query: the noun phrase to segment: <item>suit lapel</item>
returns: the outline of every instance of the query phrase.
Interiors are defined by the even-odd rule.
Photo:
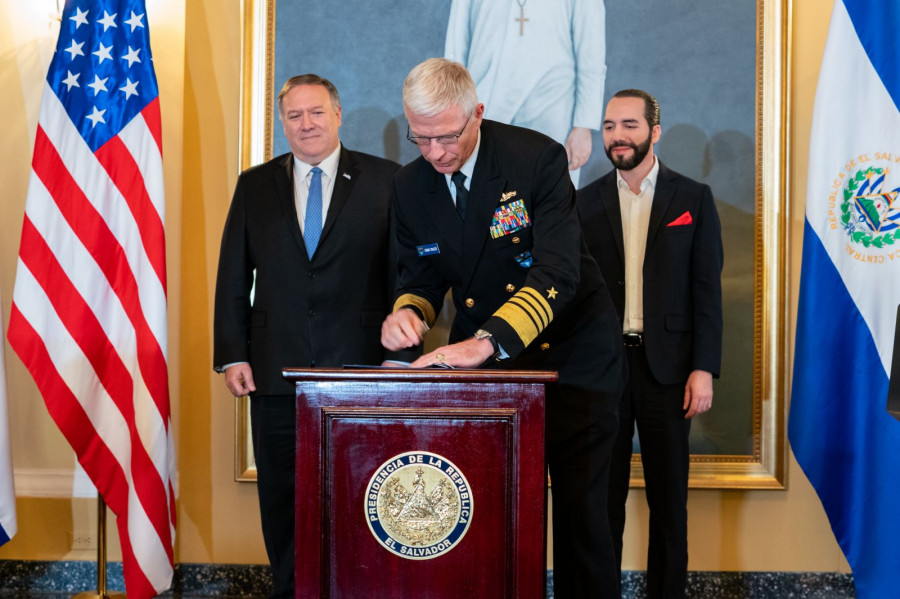
[[[360,172],[359,166],[351,153],[342,146],[339,157],[339,162],[336,174],[330,203],[318,245],[322,245],[349,198]]]
[[[624,252],[624,238],[621,211],[617,181],[616,171],[614,170],[608,174],[600,189],[600,201],[603,209],[608,218],[612,236],[614,238],[619,257],[623,264],[625,259]]]
[[[281,164],[281,168],[276,171],[275,179],[278,202],[284,214],[292,235],[299,247],[302,255],[306,257],[306,251],[300,230],[295,200],[294,179],[293,167],[294,163],[292,154],[289,153],[285,155]]]
[[[650,215],[645,255],[652,246],[653,241],[660,230],[663,220],[673,197],[675,189],[672,172],[660,163],[656,187],[653,198]]]

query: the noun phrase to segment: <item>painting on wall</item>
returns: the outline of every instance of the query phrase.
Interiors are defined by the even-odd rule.
[[[292,75],[313,72],[332,80],[340,92],[342,108],[341,140],[347,147],[404,163],[418,157],[418,150],[405,139],[407,125],[401,106],[401,84],[411,68],[426,58],[445,55],[468,65],[486,108],[486,117],[536,128],[566,144],[579,125],[588,124],[588,159],[572,179],[581,188],[610,170],[599,129],[606,100],[621,88],[649,90],[660,102],[663,133],[655,152],[667,167],[711,186],[722,223],[725,258],[723,275],[724,342],[721,378],[716,381],[713,409],[692,422],[691,486],[714,488],[782,488],[784,472],[783,414],[786,391],[785,288],[786,250],[785,191],[787,19],[785,1],[641,0],[626,3],[592,0],[345,0],[338,5],[305,1],[246,0],[244,20],[243,117],[241,169],[288,151],[277,114],[275,97],[282,83]],[[249,444],[249,409],[245,400],[238,404],[236,477],[253,480],[255,474]],[[433,338],[449,328],[451,306],[446,306]],[[637,438],[632,483],[642,484]]]

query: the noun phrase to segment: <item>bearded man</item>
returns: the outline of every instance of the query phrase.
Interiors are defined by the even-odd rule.
[[[692,418],[711,409],[714,378],[718,377],[721,360],[722,324],[721,276],[723,255],[719,220],[710,188],[666,168],[652,151],[661,134],[659,104],[647,91],[629,89],[617,92],[608,104],[603,126],[604,148],[615,169],[578,192],[577,203],[585,239],[606,280],[621,323],[630,379],[619,403],[619,422],[609,478],[608,511],[617,561],[621,570],[622,543],[635,425],[638,431],[650,517],[647,580],[648,598],[684,598],[687,568],[687,495],[689,464],[689,435]]]

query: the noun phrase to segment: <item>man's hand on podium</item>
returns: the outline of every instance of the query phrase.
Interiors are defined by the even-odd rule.
[[[487,339],[477,339],[473,337],[451,345],[444,346],[422,356],[412,363],[410,367],[426,367],[443,364],[456,368],[475,368],[481,365],[495,354],[492,343]]]

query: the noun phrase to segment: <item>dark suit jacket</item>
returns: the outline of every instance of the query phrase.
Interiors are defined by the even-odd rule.
[[[395,307],[408,306],[417,309],[431,326],[450,287],[457,312],[451,331],[451,343],[471,336],[479,327],[490,331],[512,359],[502,363],[502,368],[532,368],[559,371],[560,383],[617,395],[625,381],[620,332],[609,296],[599,271],[582,240],[564,148],[541,133],[484,120],[481,126],[481,144],[470,187],[465,224],[457,214],[444,177],[421,157],[401,169],[394,180],[394,205],[400,260],[399,292]],[[491,235],[491,224],[502,217],[503,208],[521,218],[521,228],[510,226]]]
[[[661,163],[651,209],[643,268],[643,288],[644,344],[649,367],[657,381],[664,384],[682,384],[693,369],[702,369],[718,377],[721,361],[722,325],[721,275],[723,260],[720,224],[710,188],[670,170]],[[621,324],[625,303],[625,273],[623,233],[616,174],[614,170],[577,192],[578,208],[587,244],[609,285]],[[692,224],[667,226],[686,213],[690,215]]]
[[[295,209],[292,154],[288,153],[240,174],[224,229],[219,262],[215,300],[214,335],[214,364],[218,369],[227,364],[246,361],[250,363],[259,395],[293,394],[293,388],[281,378],[282,367],[340,366],[347,363],[380,364],[386,353],[380,343],[380,327],[389,310],[396,271],[396,256],[391,246],[389,197],[390,182],[399,165],[387,160],[342,148],[332,197],[317,250],[311,262],[307,256]],[[250,302],[255,270],[255,285],[252,307]]]

